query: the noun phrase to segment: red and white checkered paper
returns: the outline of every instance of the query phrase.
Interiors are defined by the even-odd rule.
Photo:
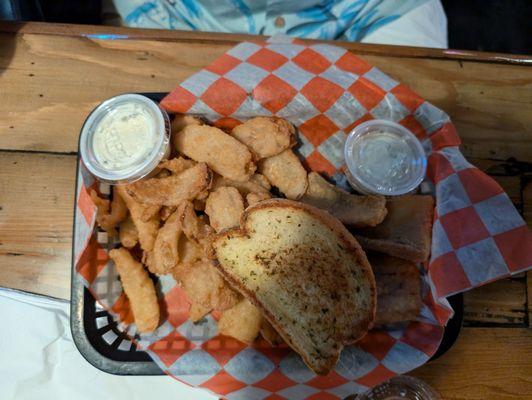
[[[183,82],[161,102],[169,112],[197,114],[222,127],[231,127],[248,118],[259,115],[275,115],[288,119],[298,128],[300,143],[297,150],[310,170],[327,173],[338,185],[346,186],[343,174],[343,145],[350,130],[361,122],[375,118],[393,120],[410,129],[421,140],[428,157],[427,185],[431,188],[436,200],[431,259],[428,266],[422,266],[424,307],[416,321],[385,330],[374,330],[358,343],[345,349],[334,372],[324,377],[314,375],[289,348],[273,348],[260,339],[252,346],[218,335],[214,316],[209,316],[196,325],[187,320],[190,305],[183,292],[170,276],[162,276],[159,282],[165,321],[153,334],[140,336],[139,344],[165,372],[185,383],[207,389],[229,399],[340,399],[350,394],[361,392],[397,374],[405,373],[425,363],[437,350],[443,334],[443,327],[453,313],[445,297],[530,268],[532,264],[532,240],[530,232],[507,196],[496,182],[466,161],[458,149],[460,140],[448,116],[406,87],[342,48],[323,44],[308,44],[284,37],[276,37],[267,42],[241,43],[206,67]],[[100,244],[94,228],[95,210],[86,189],[95,183],[81,165],[78,181],[75,255],[77,271],[99,302],[113,313],[133,335],[135,328],[113,264],[108,259],[105,245]]]

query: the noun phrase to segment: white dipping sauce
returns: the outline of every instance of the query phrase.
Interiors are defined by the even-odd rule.
[[[157,125],[151,110],[142,104],[135,102],[126,102],[116,106],[112,111],[102,117],[94,129],[93,140],[93,148],[94,156],[104,169],[113,170],[123,170],[137,164],[147,157],[153,150],[157,143],[158,136],[157,131]]]
[[[376,131],[363,136],[357,142],[357,148],[353,155],[355,163],[359,164],[359,177],[366,181],[371,182],[384,189],[394,186],[405,180],[410,178],[411,166],[415,156],[411,148],[404,139],[390,132],[384,131]]]
[[[426,169],[426,156],[420,142],[412,133],[402,126],[391,121],[379,120],[370,120],[359,125],[353,129],[348,136],[344,148],[344,154],[347,168],[346,176],[351,186],[361,193],[372,194],[379,194],[389,196],[406,194],[414,190],[424,178]]]

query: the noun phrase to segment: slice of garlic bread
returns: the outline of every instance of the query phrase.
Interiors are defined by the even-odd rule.
[[[326,212],[311,206],[288,200],[275,199],[263,201],[247,209],[242,216],[240,227],[223,232],[214,238],[212,243],[216,266],[228,281],[262,311],[264,316],[292,348],[300,354],[307,365],[318,374],[327,374],[335,365],[344,344],[351,343],[362,337],[372,325],[375,316],[376,298],[375,280],[365,254],[355,239],[339,221]]]

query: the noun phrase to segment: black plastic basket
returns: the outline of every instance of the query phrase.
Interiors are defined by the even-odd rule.
[[[108,312],[97,303],[76,272],[74,259],[75,239],[74,233],[72,248],[71,307],[71,327],[73,339],[78,349],[84,358],[95,367],[106,372],[119,375],[163,375],[162,371],[146,352],[139,350],[126,332],[120,329],[119,325]],[[462,293],[448,298],[455,312],[453,317],[446,326],[443,339],[437,351],[431,359],[435,359],[448,351],[458,337],[463,319],[463,298]],[[156,101],[160,101],[167,93],[140,93]],[[75,199],[74,210],[74,230],[76,222],[76,207],[77,199]],[[78,157],[78,168],[76,177],[79,173],[79,154]]]

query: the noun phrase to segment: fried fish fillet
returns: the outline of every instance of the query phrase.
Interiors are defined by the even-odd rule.
[[[216,232],[239,225],[241,215],[244,210],[244,202],[242,197],[237,189],[233,187],[221,187],[213,191],[212,191],[206,201],[205,212],[209,217],[209,222]]]
[[[157,217],[162,207],[159,205],[153,205],[147,204],[141,203],[142,211],[140,215],[140,219],[145,222]]]
[[[177,211],[183,232],[188,239],[193,242],[203,250],[201,251],[207,252],[210,245],[210,236],[214,233],[214,229],[208,224],[203,215],[201,218],[196,214],[193,203],[189,201],[185,201],[179,205]]]
[[[158,325],[160,317],[159,305],[154,285],[148,274],[141,264],[133,258],[127,249],[123,248],[110,250],[109,254],[110,258],[114,261],[125,293],[129,300],[135,321],[139,332],[143,333],[152,331],[156,329]]]
[[[206,199],[200,199],[196,198],[193,202],[194,209],[198,211],[204,211],[205,209],[206,203]]]
[[[145,204],[163,206],[176,206],[185,200],[193,200],[197,195],[210,188],[212,181],[212,173],[205,163],[199,163],[194,166],[176,175],[172,175],[164,178],[156,178],[146,179],[132,183],[126,186],[128,194],[129,194],[138,201]]]
[[[186,126],[191,125],[203,125],[204,121],[200,117],[188,114],[175,114],[171,124],[172,131],[179,131]]]
[[[259,116],[248,120],[242,124],[237,126],[231,131],[231,135],[251,149],[256,156],[256,160],[276,155],[296,144],[295,134],[295,130],[294,126],[284,119],[276,117],[267,117]]]
[[[143,213],[145,212],[146,206],[139,202],[129,195],[126,189],[126,185],[116,186],[116,192],[124,201],[130,213],[133,222],[138,232],[138,238],[141,247],[144,251],[148,252],[152,250],[160,223],[158,213],[157,213],[147,220],[143,220]]]
[[[176,212],[179,217],[184,236],[179,243],[179,262],[172,272],[175,279],[181,282],[182,286],[192,303],[196,303],[210,309],[223,310],[235,305],[240,297],[227,283],[217,271],[206,255],[210,250],[210,241],[214,231],[212,227],[206,223],[205,219],[196,215],[193,204],[188,201],[181,203]]]
[[[189,318],[192,322],[196,322],[198,321],[208,314],[212,309],[211,307],[207,307],[201,304],[197,303],[192,303],[189,312]]]
[[[138,231],[131,218],[129,215],[125,220],[120,223],[119,228],[119,239],[122,245],[127,248],[132,248],[137,244],[138,240]]]
[[[96,217],[98,225],[111,236],[116,236],[116,226],[121,222],[126,219],[128,211],[126,205],[120,196],[117,194],[115,189],[113,187],[113,198],[111,202],[108,200],[100,198],[94,190],[91,190],[90,194],[91,198],[97,207],[97,213]]]
[[[241,216],[244,210],[244,202],[242,196],[236,188],[232,187],[220,187],[216,191],[212,192],[207,200],[205,212],[209,215],[210,224],[217,232],[234,227],[239,226]],[[226,335],[231,336],[247,344],[251,344],[258,334],[260,329],[262,316],[259,310],[247,300],[243,300],[222,313],[218,326],[219,332]],[[236,299],[240,297],[237,293],[232,290]],[[260,196],[254,193],[249,193],[248,197],[254,195]]]
[[[195,241],[189,239],[184,234],[180,236],[178,243],[179,264],[191,264],[195,262],[206,258],[206,256],[202,249]]]
[[[180,263],[172,272],[175,279],[180,282],[183,289],[192,303],[196,303],[210,310],[214,309],[222,311],[232,307],[238,302],[240,298],[239,294],[232,290],[223,279],[214,266],[207,260],[200,260],[193,263]]]
[[[106,199],[100,197],[95,190],[90,190],[90,196],[92,200],[96,207],[96,219],[97,223],[101,226],[101,222],[105,215],[109,215],[110,207],[110,201]]]
[[[165,221],[176,211],[177,207],[178,206],[162,206],[160,210],[160,214],[159,214],[162,221]]]
[[[163,226],[158,230],[153,249],[151,252],[147,253],[146,265],[150,271],[155,274],[166,274],[171,272],[177,264],[179,260],[178,247],[178,242],[182,231],[178,213],[176,210],[165,222]]]
[[[221,316],[218,322],[218,330],[220,334],[233,337],[248,345],[252,344],[260,332],[262,321],[262,315],[258,309],[246,299],[243,299],[232,307],[222,312]]]
[[[422,262],[427,260],[430,254],[431,236],[434,208],[434,199],[429,195],[407,195],[388,201],[386,206],[388,211],[387,215],[383,222],[375,227],[357,230],[355,236],[359,241],[363,248],[380,252],[404,259],[416,262]]]
[[[237,189],[243,197],[250,193],[269,193],[271,186],[266,178],[261,174],[256,174],[252,175],[250,179],[246,181],[237,181],[225,178],[215,173],[211,190],[214,190],[220,187],[225,187],[229,186]]]
[[[225,133],[220,129],[206,125],[188,125],[176,134],[174,144],[179,152],[196,161],[206,163],[211,169],[224,177],[238,181],[245,181],[249,179],[256,169],[251,152],[248,148],[233,137]]]
[[[268,199],[272,197],[269,193],[249,193],[246,197],[246,201],[248,206],[250,206],[254,205],[263,200],[264,200]]]
[[[271,184],[279,189],[288,199],[297,200],[305,193],[308,184],[307,179],[307,173],[305,169],[298,158],[290,148],[275,156],[266,158],[260,161],[259,166],[259,170],[268,180]]]
[[[195,161],[186,159],[182,157],[177,157],[165,160],[159,163],[158,168],[163,168],[169,171],[174,174],[178,174],[188,169],[193,167],[196,163]]]
[[[267,191],[271,190],[271,184],[265,176],[259,173],[255,173],[249,180],[261,186]]]
[[[326,181],[321,175],[315,172],[308,173],[308,187],[305,194],[299,201],[309,204],[327,211],[346,225],[357,227],[375,226],[383,221],[387,213],[386,206],[386,201],[383,196],[365,195],[356,195],[350,194],[340,189]]]
[[[204,121],[198,117],[190,115],[180,114],[176,114],[174,118],[171,123],[171,145],[175,150],[176,136],[181,130],[187,126],[192,125],[203,125]]]

